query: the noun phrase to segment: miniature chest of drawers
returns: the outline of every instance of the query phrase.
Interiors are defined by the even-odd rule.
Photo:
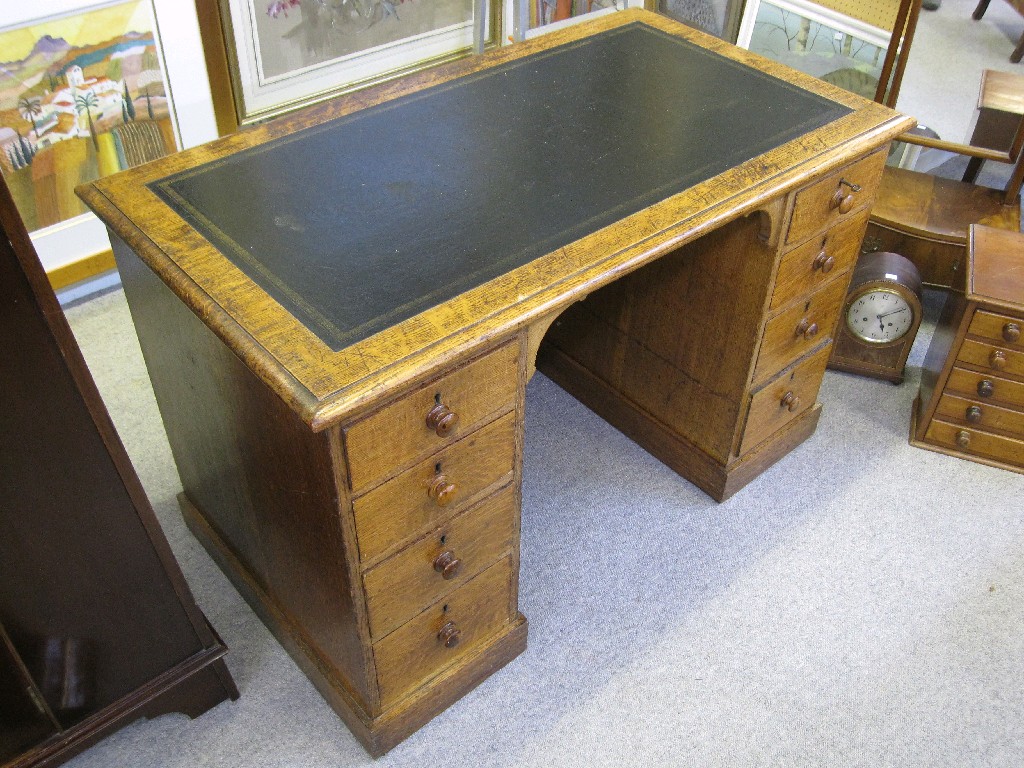
[[[979,462],[1024,473],[1024,311],[1024,234],[975,225],[971,230],[965,292],[950,295],[937,326],[922,371],[921,390],[914,409],[911,437],[912,444]]]

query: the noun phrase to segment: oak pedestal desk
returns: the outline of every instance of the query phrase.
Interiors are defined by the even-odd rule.
[[[526,648],[526,620],[518,611],[520,499],[525,385],[537,362],[558,382],[713,497],[727,497],[812,433],[821,411],[815,397],[889,140],[913,125],[911,119],[645,11],[627,11],[324,103],[84,187],[81,194],[109,227],[128,300],[184,487],[182,505],[187,522],[353,732],[373,755],[385,752]]]

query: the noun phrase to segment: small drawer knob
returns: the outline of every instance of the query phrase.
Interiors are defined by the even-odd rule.
[[[1004,340],[1010,343],[1015,343],[1019,341],[1021,336],[1021,331],[1020,324],[1013,322],[1008,322],[1003,326],[1002,333]]]
[[[431,429],[440,437],[446,437],[453,431],[458,421],[458,416],[445,405],[439,401],[428,413],[426,417],[426,425]]]
[[[826,251],[822,250],[817,255],[814,260],[813,265],[813,269],[820,269],[822,273],[827,273],[831,271],[835,264],[835,257],[828,255]]]
[[[428,486],[428,494],[435,502],[439,506],[446,506],[455,498],[457,490],[456,485],[444,474],[436,474]]]
[[[961,449],[967,449],[970,447],[971,437],[970,433],[965,430],[962,430],[957,433],[955,440],[957,446]]]
[[[993,350],[989,357],[989,361],[992,368],[1001,371],[1005,369],[1007,364],[1007,358],[1005,352],[1002,350]]]
[[[442,643],[445,648],[453,648],[457,646],[460,640],[461,633],[454,622],[449,621],[443,625],[437,635],[438,641]]]
[[[457,576],[461,567],[461,561],[456,557],[452,551],[446,550],[436,557],[433,563],[434,570],[441,574],[442,578],[446,580],[451,580]]]
[[[968,422],[976,424],[980,422],[982,418],[983,412],[980,406],[976,405],[971,405],[965,409],[965,417]]]
[[[852,194],[845,193],[843,189],[838,189],[830,200],[829,205],[830,209],[837,210],[842,214],[845,214],[852,210],[855,204],[855,200]]]
[[[801,399],[791,391],[787,391],[781,400],[781,406],[786,408],[791,412],[798,410],[801,404]]]
[[[796,336],[802,336],[808,340],[813,339],[819,331],[818,323],[810,322],[807,318],[803,318],[798,325],[796,329]]]
[[[979,396],[984,397],[991,397],[994,393],[994,383],[990,380],[984,379],[978,383],[977,388]]]

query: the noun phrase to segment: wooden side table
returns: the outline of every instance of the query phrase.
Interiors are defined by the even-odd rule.
[[[1024,474],[1024,260],[1024,234],[974,224],[970,233],[965,292],[951,294],[935,331],[923,367],[920,393],[914,407],[910,441],[914,445]]]
[[[988,148],[1008,153],[1014,159],[1021,150],[1021,139],[1017,136],[1019,124],[1024,117],[1024,74],[1020,74],[987,69],[982,74],[978,103],[975,113],[969,143],[973,146]],[[963,178],[967,182],[974,182],[984,162],[981,158],[971,158]]]

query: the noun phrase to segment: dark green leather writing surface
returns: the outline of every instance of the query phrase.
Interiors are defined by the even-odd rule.
[[[154,182],[151,187],[238,267],[334,349],[338,350],[843,116],[852,110],[638,22],[390,101]]]

